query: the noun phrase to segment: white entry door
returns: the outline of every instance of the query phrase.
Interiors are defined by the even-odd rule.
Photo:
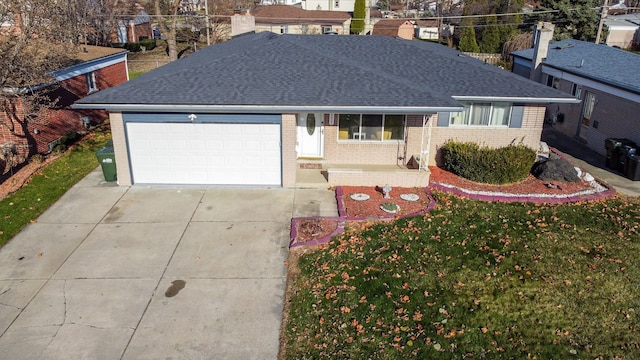
[[[587,135],[592,122],[591,119],[594,107],[596,101],[595,94],[589,92],[585,92],[585,96],[583,102],[582,119],[577,131],[577,135],[584,140],[587,140]]]
[[[323,158],[324,134],[324,115],[321,113],[301,113],[298,117],[297,145],[298,157],[319,158]]]

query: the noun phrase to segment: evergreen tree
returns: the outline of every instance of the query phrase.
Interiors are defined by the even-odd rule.
[[[476,53],[480,51],[480,49],[476,39],[476,36],[474,27],[473,22],[470,18],[466,18],[463,22],[463,29],[461,34],[460,41],[458,46],[458,50],[465,52],[469,52]]]
[[[351,26],[350,31],[351,34],[360,34],[364,31],[366,12],[366,5],[365,0],[355,0],[354,7],[353,18],[351,22]]]
[[[482,36],[481,41],[479,45],[480,49],[480,52],[487,53],[499,53],[501,47],[500,34],[497,22],[497,17],[494,15],[486,17],[486,25],[482,32]]]
[[[555,26],[554,35],[554,39],[557,40],[572,38],[585,41],[593,41],[596,36],[599,20],[599,16],[597,8],[600,4],[595,0],[580,0],[576,1],[562,0],[542,0],[537,10],[559,10],[557,12],[546,14],[543,20],[552,22]]]

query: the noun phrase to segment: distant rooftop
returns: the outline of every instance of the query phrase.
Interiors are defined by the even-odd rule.
[[[571,39],[555,42],[550,44],[547,56],[543,64],[566,72],[613,86],[635,93],[640,95],[640,55],[601,44],[597,44]],[[519,50],[511,54],[530,61],[533,57],[533,49]]]

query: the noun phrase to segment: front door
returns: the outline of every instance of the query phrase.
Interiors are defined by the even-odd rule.
[[[589,92],[585,92],[585,96],[583,102],[582,118],[577,130],[577,134],[581,139],[586,140],[588,131],[592,121],[591,120],[593,110],[596,100],[595,95]]]
[[[324,115],[321,113],[302,113],[298,115],[297,147],[298,153],[298,157],[315,158],[323,158],[323,146],[324,140],[323,136],[324,130]]]

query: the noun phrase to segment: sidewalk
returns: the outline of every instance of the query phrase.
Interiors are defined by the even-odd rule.
[[[562,153],[575,165],[590,173],[595,177],[603,181],[614,188],[619,193],[627,196],[640,197],[640,181],[632,181],[616,171],[609,169],[605,166],[605,157],[599,154],[572,138],[545,124],[543,131],[541,140]]]

